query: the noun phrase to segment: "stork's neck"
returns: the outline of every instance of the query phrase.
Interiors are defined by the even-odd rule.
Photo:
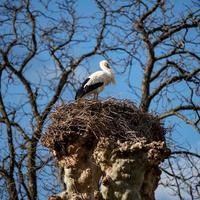
[[[101,67],[102,71],[106,72],[107,74],[112,75],[113,73],[111,69],[107,69],[106,67]]]
[[[114,85],[115,82],[115,76],[112,70],[113,69],[108,69],[108,68],[104,66],[100,66],[100,67],[102,70],[103,71],[106,73],[110,80]]]

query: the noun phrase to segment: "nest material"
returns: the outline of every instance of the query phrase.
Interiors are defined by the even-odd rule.
[[[144,139],[148,142],[157,141],[164,141],[164,137],[165,131],[157,117],[154,117],[153,115],[142,112],[131,102],[126,100],[120,101],[115,99],[111,99],[103,101],[86,100],[82,99],[72,103],[63,105],[58,107],[51,115],[52,124],[48,128],[42,139],[43,145],[47,147],[52,151],[66,151],[67,146],[74,143],[80,139],[85,145],[87,143],[89,149],[90,147],[102,137],[108,138],[114,142],[118,140],[125,141],[130,141],[137,142]]]

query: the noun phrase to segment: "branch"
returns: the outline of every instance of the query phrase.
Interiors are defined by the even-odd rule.
[[[161,0],[157,0],[157,1],[153,7],[141,16],[139,20],[136,23],[136,27],[140,32],[142,34],[142,38],[146,46],[148,56],[147,65],[144,72],[144,77],[142,81],[142,99],[140,105],[141,110],[145,113],[148,109],[150,102],[148,98],[150,90],[150,79],[152,71],[154,66],[155,60],[155,53],[154,48],[150,40],[149,35],[145,28],[144,21],[149,16],[158,8],[161,2]]]
[[[196,153],[187,151],[174,151],[170,153],[172,154],[171,155],[175,154],[176,155],[183,155],[181,154],[187,155],[194,156],[200,159],[200,155]]]
[[[168,158],[168,162],[173,175],[173,176],[175,179],[176,186],[178,191],[178,195],[180,199],[180,200],[184,200],[183,199],[181,195],[180,185],[179,184],[177,179],[178,179],[176,175],[175,174],[174,169],[169,159]]]
[[[155,58],[156,60],[160,60],[171,57],[171,56],[175,56],[180,55],[187,54],[191,56],[197,60],[198,61],[200,61],[200,57],[195,53],[188,50],[180,50],[179,48],[179,50],[175,47],[173,50],[167,53]]]
[[[9,61],[7,56],[9,56],[3,52],[0,52],[4,55],[2,55],[4,60],[4,66],[7,66],[11,72],[13,72],[19,79],[22,83],[26,90],[29,98],[32,110],[34,116],[39,123],[40,120],[40,115],[38,111],[36,100],[36,97],[32,90],[31,86],[27,79],[23,76],[23,74],[16,70]]]
[[[160,68],[157,72],[154,73],[150,79],[150,82],[152,82],[156,79],[159,78],[162,73],[163,72],[170,67],[168,66],[170,65],[166,64],[164,66]]]
[[[19,124],[20,123],[18,123],[14,121],[10,121],[10,125],[16,128],[23,138],[27,141],[31,140],[30,139],[24,130]],[[5,123],[6,125],[6,120],[4,118],[0,118],[0,123]]]
[[[161,83],[160,84],[157,88],[153,90],[153,91],[149,96],[149,100],[152,100],[161,90],[167,86],[168,86],[179,81],[184,80],[188,81],[189,80],[200,72],[200,68],[198,68],[194,70],[188,74],[183,74],[179,76],[174,76],[168,79]]]
[[[174,114],[181,119],[186,123],[190,125],[194,128],[200,133],[200,129],[196,123],[190,120],[185,116],[177,112],[174,113]],[[198,119],[197,121],[199,121]]]
[[[174,178],[174,177],[181,180],[183,178],[181,177],[176,175],[172,173],[171,173],[163,168],[161,166],[160,168],[161,170],[168,175]]]
[[[59,49],[60,50],[64,47],[65,47],[71,43],[75,34],[76,28],[76,20],[77,20],[75,16],[75,12],[74,12],[73,8],[67,5],[65,5],[67,6],[63,8],[69,10],[69,13],[72,19],[72,22],[68,22],[70,23],[70,30],[68,32],[68,38],[63,42],[56,46],[56,45],[51,46],[50,49],[50,54],[53,58],[62,72],[63,70],[64,72],[65,68],[62,63],[59,59],[57,55],[56,57],[56,53]],[[42,34],[45,35],[46,35],[46,33]]]
[[[16,187],[14,176],[15,158],[15,150],[13,140],[13,135],[10,121],[7,113],[6,110],[3,100],[2,95],[2,91],[1,84],[0,85],[0,110],[1,114],[5,121],[5,123],[7,127],[7,138],[9,151],[10,157],[9,168],[9,172],[5,172],[5,170],[1,169],[0,172],[6,175],[6,181],[7,181],[10,199],[14,199],[18,200],[17,192]],[[0,82],[1,82],[2,72],[2,70],[0,70]]]
[[[19,70],[19,73],[22,73],[23,70],[30,60],[35,56],[37,49],[36,33],[36,24],[34,15],[32,14],[29,7],[30,5],[29,0],[27,2],[26,9],[28,14],[28,18],[30,19],[32,26],[31,38],[33,46],[31,50],[22,63]]]
[[[32,200],[31,197],[30,193],[27,187],[24,179],[24,175],[22,171],[22,166],[23,168],[22,164],[27,155],[23,155],[23,156],[18,163],[16,163],[18,170],[19,176],[19,180],[23,187],[29,200]]]
[[[14,170],[15,156],[15,151],[13,141],[13,137],[11,125],[9,118],[7,114],[5,106],[3,100],[2,96],[2,92],[1,83],[0,85],[0,111],[2,116],[3,116],[5,123],[7,127],[7,134],[8,142],[10,157],[10,163],[9,168],[10,166],[9,173],[9,174],[13,174]],[[2,71],[0,71],[0,80],[1,82]]]
[[[74,69],[78,66],[71,66],[69,70],[67,71],[66,69],[63,73],[62,71],[61,77],[58,84],[54,94],[53,96],[45,108],[41,115],[43,117],[41,117],[42,119],[40,124],[41,124],[42,127],[42,124],[41,123],[43,123],[49,113],[52,108],[52,107],[56,102],[60,96],[61,93],[64,86],[65,85],[69,75],[72,71],[72,69]]]
[[[146,19],[147,19],[147,17],[151,15],[161,4],[162,1],[161,0],[157,0],[155,4],[151,9],[147,10],[148,11],[141,16],[139,21],[142,22]]]
[[[175,33],[176,33],[184,29],[198,27],[198,25],[200,21],[200,20],[196,20],[195,22],[195,20],[190,24],[189,24],[184,21],[180,24],[176,26],[172,27],[169,27],[168,30],[161,35],[153,42],[153,46],[155,47],[166,39],[168,38]]]
[[[159,116],[159,119],[163,119],[173,115],[179,111],[192,110],[196,111],[199,110],[200,110],[200,106],[198,105],[193,106],[195,105],[181,105],[176,107],[172,109],[171,109],[168,111],[164,113]]]

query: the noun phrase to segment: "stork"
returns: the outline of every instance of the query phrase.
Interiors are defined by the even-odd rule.
[[[98,99],[98,94],[103,90],[105,86],[111,83],[115,84],[115,77],[113,72],[109,64],[106,60],[102,60],[99,64],[102,71],[97,71],[93,73],[83,82],[81,86],[78,90],[76,94],[75,99],[78,99],[83,97],[88,96],[92,94],[94,95],[94,99]]]

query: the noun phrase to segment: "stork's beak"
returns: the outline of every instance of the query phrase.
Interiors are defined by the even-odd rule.
[[[110,65],[107,63],[106,62],[106,67],[109,69],[111,69]]]

